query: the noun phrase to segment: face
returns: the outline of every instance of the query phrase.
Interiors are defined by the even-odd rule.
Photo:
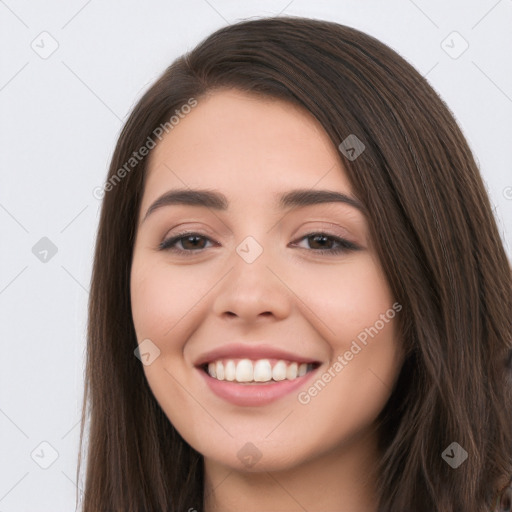
[[[233,90],[223,90],[199,99],[197,106],[184,116],[151,152],[139,217],[131,273],[131,300],[134,325],[141,352],[148,354],[143,368],[149,384],[162,409],[183,438],[208,461],[239,470],[255,471],[291,468],[327,454],[343,453],[357,437],[369,431],[388,398],[402,362],[395,324],[401,306],[395,302],[369,238],[368,221],[354,196],[339,153],[318,122],[306,112],[281,100],[264,99]],[[179,190],[186,193],[163,200],[165,194]],[[210,192],[210,196],[191,195],[191,191]]]

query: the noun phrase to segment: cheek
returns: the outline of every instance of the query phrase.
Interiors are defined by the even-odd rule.
[[[307,299],[308,305],[319,318],[315,323],[327,342],[330,354],[329,361],[308,388],[298,396],[298,402],[308,411],[306,415],[312,427],[321,429],[327,439],[341,424],[354,427],[371,423],[385,405],[401,367],[401,350],[396,330],[396,317],[400,314],[401,306],[394,301],[382,271],[372,258],[359,257],[356,263],[339,267],[335,277],[324,268],[320,268],[310,277],[317,285],[303,288],[301,292]],[[334,422],[323,422],[327,410],[332,417]]]
[[[138,340],[150,338],[159,343],[167,339],[176,339],[176,331],[182,330],[184,325],[188,324],[195,313],[195,307],[206,294],[207,288],[199,272],[191,267],[182,267],[173,270],[167,265],[157,262],[151,265],[140,264],[134,259],[131,275],[131,300],[134,325]]]
[[[134,257],[131,275],[131,299],[133,322],[138,342],[148,339],[159,349],[158,354],[151,363],[143,367],[147,381],[155,397],[171,422],[190,442],[196,438],[195,426],[204,424],[203,410],[190,407],[190,394],[186,391],[194,387],[189,367],[183,358],[183,349],[187,340],[200,322],[198,303],[206,292],[201,286],[193,286],[197,280],[192,275],[191,267],[187,268],[172,269],[167,265],[152,261],[150,265]],[[183,415],[184,410],[190,411],[187,415]]]
[[[346,264],[334,266],[311,266],[307,273],[297,272],[298,277],[294,278],[294,291],[302,300],[305,306],[302,312],[319,331],[333,349],[338,350],[343,348],[347,341],[354,338],[365,329],[374,325],[381,318],[393,306],[393,299],[388,284],[380,267],[369,254],[364,255],[359,254],[351,260],[347,258]],[[393,318],[396,312],[391,311]]]

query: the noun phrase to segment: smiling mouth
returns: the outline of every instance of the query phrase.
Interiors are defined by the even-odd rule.
[[[315,362],[307,363],[300,363],[291,361],[271,359],[263,359],[253,360],[245,358],[243,359],[221,359],[203,364],[201,367],[204,372],[214,379],[221,381],[225,381],[248,385],[273,383],[288,380],[294,380],[304,376],[319,367],[320,363]]]

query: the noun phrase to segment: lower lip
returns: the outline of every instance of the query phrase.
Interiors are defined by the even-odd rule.
[[[285,380],[271,383],[253,384],[241,384],[231,381],[221,381],[210,376],[203,369],[199,368],[198,371],[200,372],[213,393],[223,399],[238,406],[259,406],[268,404],[293,392],[302,386],[317,372],[318,368],[314,369],[303,376],[292,380]]]

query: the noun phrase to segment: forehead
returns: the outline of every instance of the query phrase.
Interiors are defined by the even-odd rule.
[[[147,168],[147,177],[144,197],[148,200],[165,191],[174,188],[215,188],[223,191],[230,201],[261,201],[262,197],[269,198],[282,191],[293,188],[328,188],[350,194],[351,188],[337,149],[318,121],[304,109],[285,101],[252,95],[236,90],[220,90],[198,99],[198,104],[171,129],[150,153]]]

